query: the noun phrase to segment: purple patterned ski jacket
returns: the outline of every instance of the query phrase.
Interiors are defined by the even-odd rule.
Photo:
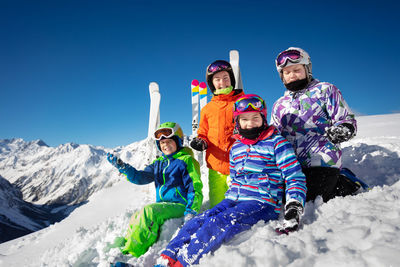
[[[341,152],[339,144],[334,144],[330,142],[324,134],[326,129],[331,126],[346,123],[353,125],[356,133],[357,127],[355,117],[345,101],[339,89],[332,84],[314,79],[310,83],[307,88],[297,92],[286,91],[284,95],[276,101],[272,109],[271,122],[289,142],[293,145],[298,159],[303,168],[318,166],[341,168]]]

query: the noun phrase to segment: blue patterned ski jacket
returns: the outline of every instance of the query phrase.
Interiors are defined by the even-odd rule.
[[[270,127],[262,133],[260,140],[253,144],[246,144],[239,140],[234,143],[230,152],[230,172],[231,184],[225,195],[227,199],[238,201],[254,200],[269,204],[275,207],[275,212],[279,213],[281,208],[282,200],[284,192],[288,203],[291,199],[299,201],[304,207],[307,188],[305,177],[297,160],[291,144],[278,133],[274,127]]]
[[[203,199],[202,189],[203,185],[200,176],[200,167],[198,162],[194,159],[192,149],[185,147],[175,153],[168,156],[164,155],[158,158],[151,164],[146,167],[143,171],[137,170],[128,164],[120,172],[127,176],[128,181],[139,185],[154,182],[156,189],[156,202],[171,202],[184,204],[186,207],[185,215],[188,213],[197,214],[201,207]]]
[[[276,101],[272,109],[271,122],[279,131],[283,137],[287,139],[292,145],[295,150],[298,159],[303,168],[317,166],[342,168],[340,144],[332,144],[324,134],[327,127],[347,123],[353,125],[356,134],[357,127],[355,117],[348,106],[338,88],[329,83],[313,80],[306,88],[298,92],[292,92],[287,90],[284,95]]]

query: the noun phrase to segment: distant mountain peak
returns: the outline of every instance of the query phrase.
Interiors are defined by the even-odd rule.
[[[42,146],[49,147],[43,140],[39,139],[32,142],[36,143],[38,146]]]

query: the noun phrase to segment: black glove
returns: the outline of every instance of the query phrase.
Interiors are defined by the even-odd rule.
[[[121,170],[125,168],[125,164],[119,157],[112,155],[114,154],[108,153],[107,154],[107,160],[115,167],[119,169],[117,170],[120,170],[121,173]]]
[[[354,127],[350,124],[346,123],[336,126],[332,126],[326,129],[326,135],[329,140],[333,143],[335,144],[340,143],[347,141],[353,137],[354,133]]]
[[[190,142],[190,146],[194,149],[198,151],[205,151],[203,150],[207,149],[207,145],[206,141],[200,138],[196,137]]]
[[[298,201],[294,200],[296,201],[291,201],[286,204],[285,208],[285,212],[283,224],[279,226],[276,230],[278,233],[283,234],[287,234],[290,232],[296,231],[298,229],[300,220],[300,216],[301,216],[303,212],[303,208],[302,204]]]

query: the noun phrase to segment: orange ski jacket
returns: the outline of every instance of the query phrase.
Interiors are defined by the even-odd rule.
[[[233,115],[233,106],[237,99],[244,95],[243,90],[241,89],[235,89],[230,94],[213,96],[211,100],[201,111],[201,115],[198,133],[198,137],[204,139],[207,143],[208,147],[206,151],[206,157],[207,167],[225,175],[229,175],[229,152],[235,140],[232,136],[234,128]]]

